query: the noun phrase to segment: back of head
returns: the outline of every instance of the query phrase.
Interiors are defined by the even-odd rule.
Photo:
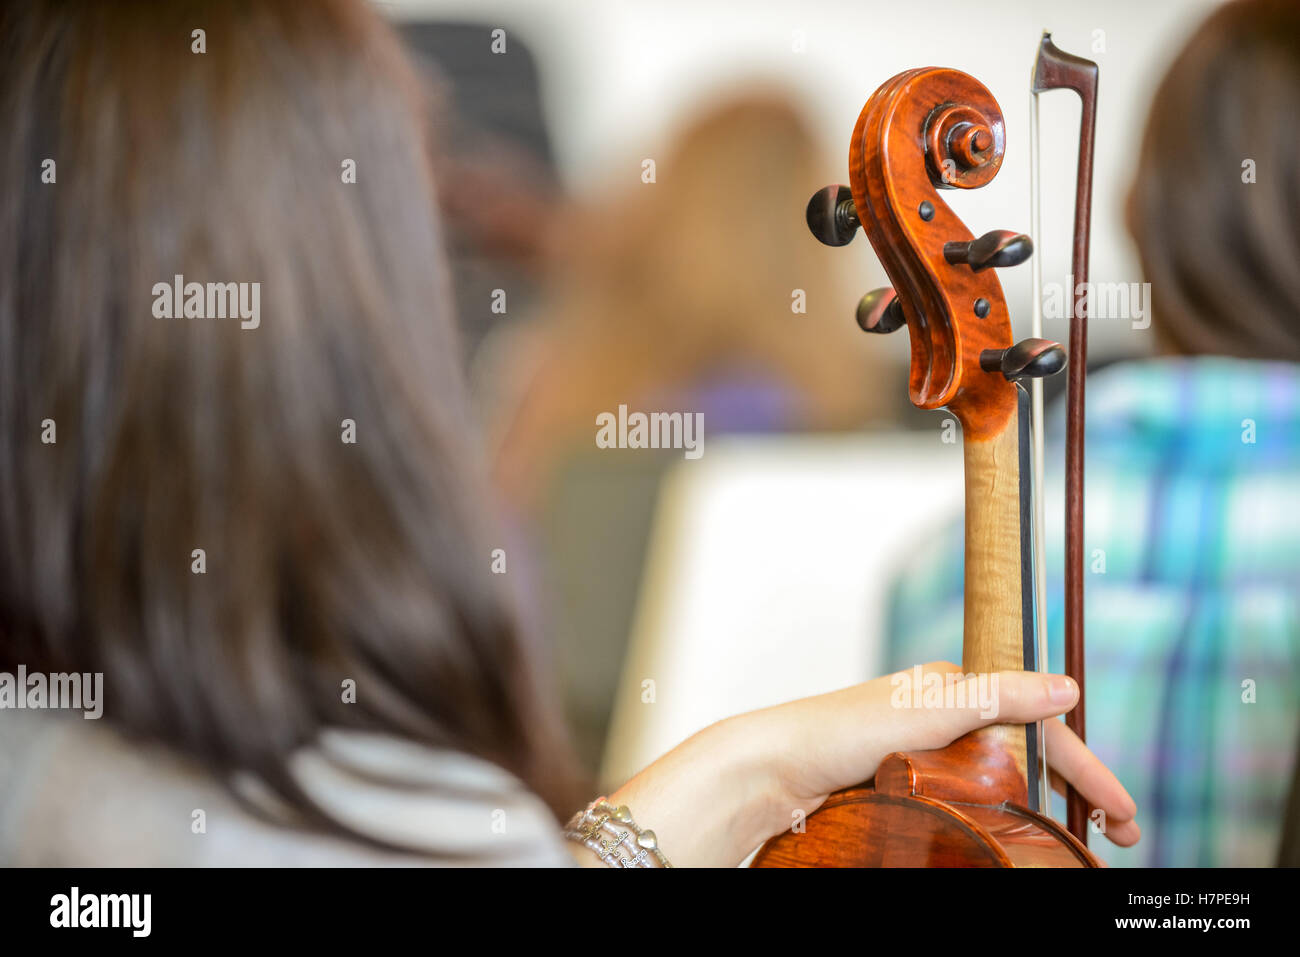
[[[1178,353],[1300,360],[1300,158],[1295,147],[1294,118],[1300,114],[1300,5],[1291,0],[1235,0],[1216,11],[1199,29],[1163,79],[1151,108],[1128,214],[1151,290],[1156,324],[1166,347]]]
[[[167,742],[219,771],[252,770],[312,820],[327,824],[285,770],[288,756],[328,726],[376,730],[485,757],[516,773],[557,806],[568,800],[546,753],[559,729],[536,688],[510,614],[490,575],[437,218],[421,87],[387,25],[361,0],[62,3],[34,0],[0,12],[0,315],[0,662],[51,671],[104,672],[106,718],[128,732]]]

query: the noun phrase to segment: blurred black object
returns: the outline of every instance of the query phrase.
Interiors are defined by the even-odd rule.
[[[467,356],[472,355],[493,324],[526,312],[536,295],[536,281],[550,217],[560,192],[541,100],[540,81],[536,62],[526,43],[511,28],[487,23],[409,21],[396,24],[414,57],[436,86],[440,105],[435,140],[441,151],[438,174],[462,340]],[[506,314],[492,312],[494,290],[505,291]],[[505,52],[493,53],[493,30],[505,29]]]

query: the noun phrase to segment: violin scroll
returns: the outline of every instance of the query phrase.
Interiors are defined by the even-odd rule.
[[[981,440],[1000,434],[1015,414],[1017,399],[1014,387],[999,373],[990,373],[979,362],[985,350],[1007,350],[1013,345],[1008,307],[994,268],[1022,263],[1033,252],[1032,240],[1023,234],[998,229],[977,239],[942,198],[943,190],[979,188],[989,183],[1000,169],[1006,149],[1005,126],[997,101],[981,83],[960,71],[930,67],[903,72],[881,86],[862,109],[850,145],[850,180],[854,212],[891,281],[912,339],[909,393],[914,404],[925,409],[949,408],[961,422],[968,439]]]
[[[1004,131],[1000,110],[988,116],[975,106],[957,103],[937,107],[925,123],[925,154],[932,182],[939,188],[977,188],[990,182],[1000,167],[1005,148]]]

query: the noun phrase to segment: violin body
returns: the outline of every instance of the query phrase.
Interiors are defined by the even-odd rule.
[[[1024,262],[1033,252],[1029,236],[996,229],[976,239],[942,198],[943,192],[984,187],[997,175],[1005,152],[1005,127],[999,105],[982,83],[956,70],[929,67],[902,72],[879,87],[862,109],[849,144],[850,186],[828,187],[814,195],[806,214],[814,235],[828,245],[843,246],[862,228],[893,285],[867,294],[858,308],[858,323],[867,333],[886,334],[907,325],[911,346],[909,397],[921,409],[944,409],[962,424],[965,475],[965,546],[963,670],[967,677],[994,678],[998,672],[1038,668],[1030,450],[1030,402],[1021,381],[1053,374],[1066,365],[1062,346],[1042,339],[1012,340],[1009,312],[996,270]],[[1041,764],[1037,726],[994,724],[971,733],[940,750],[889,754],[868,783],[834,793],[807,817],[792,808],[793,828],[765,843],[751,866],[1003,866],[1098,867],[1098,861],[1086,848],[1086,830],[1071,832],[1039,811]],[[1039,58],[1042,63],[1068,69],[1074,59],[1060,53],[1045,35]]]
[[[768,841],[753,860],[752,867],[1098,867],[1098,860],[1059,823],[1006,796],[1016,792],[1018,773],[1010,753],[998,753],[977,731],[940,750],[891,754],[882,762],[872,783],[837,792],[807,818],[803,831],[789,831]]]

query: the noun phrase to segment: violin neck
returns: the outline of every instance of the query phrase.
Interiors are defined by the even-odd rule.
[[[964,439],[965,493],[965,544],[963,669],[967,674],[1017,670],[1035,670],[1037,662],[1035,635],[1029,401],[1025,390],[1016,384],[1015,411],[1002,429],[986,437]],[[1037,805],[1037,763],[1026,758],[1037,754],[1036,725],[998,725],[978,733],[1001,740],[1025,776],[1028,802]]]

